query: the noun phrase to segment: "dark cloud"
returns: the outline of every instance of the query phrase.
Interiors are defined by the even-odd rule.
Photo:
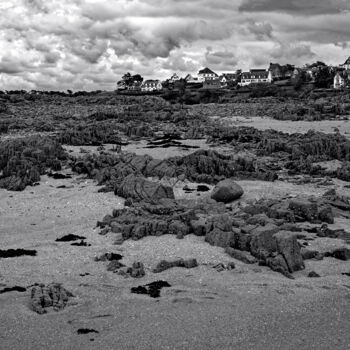
[[[247,28],[248,32],[252,33],[258,40],[267,40],[272,38],[272,36],[273,28],[271,24],[267,22],[257,22],[253,20],[249,20],[247,26]]]
[[[52,64],[53,64],[57,63],[60,58],[61,58],[60,53],[56,52],[47,52],[45,55],[45,63]]]
[[[290,13],[295,15],[306,16],[312,15],[331,14],[336,14],[343,13],[350,10],[350,4],[348,0],[244,0],[239,8],[240,11],[253,12],[281,12]]]
[[[222,51],[213,51],[211,47],[209,47],[206,52],[205,55],[205,65],[212,66],[216,69],[223,71],[232,71],[236,68],[235,67],[239,61],[233,52],[227,51],[228,50]]]

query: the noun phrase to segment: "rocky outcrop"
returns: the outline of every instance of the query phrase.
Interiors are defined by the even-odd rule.
[[[0,142],[0,188],[4,188],[9,190],[18,191],[24,190],[28,186],[32,185],[40,181],[40,176],[44,174],[48,168],[56,171],[61,169],[61,163],[67,159],[67,155],[61,145],[56,141],[48,137],[34,136],[22,138],[11,139]]]
[[[64,288],[58,283],[53,283],[48,285],[40,284],[33,287],[31,291],[31,296],[30,303],[31,309],[39,314],[47,313],[47,309],[51,308],[56,311],[64,309],[69,301],[74,295],[70,292]]]
[[[334,213],[331,201],[323,197],[311,198],[301,196],[293,199],[263,199],[233,208],[209,198],[200,201],[186,200],[161,199],[157,203],[141,202],[130,203],[129,207],[113,211],[112,215],[106,215],[100,224],[117,235],[118,242],[129,239],[139,239],[151,235],[156,236],[166,234],[173,234],[182,239],[187,234],[203,236],[205,241],[212,245],[224,248],[229,255],[234,258],[246,263],[253,263],[257,262],[283,274],[291,278],[293,273],[304,268],[304,259],[322,259],[323,255],[316,252],[308,251],[304,248],[301,250],[298,240],[306,237],[302,232],[304,226],[297,222],[320,222],[322,210],[326,207],[327,217],[334,219]],[[326,223],[321,226],[312,228],[313,233],[338,238],[346,238],[348,234],[343,230],[330,230]],[[347,257],[346,250],[335,254],[340,257]],[[168,266],[166,261],[163,265]]]
[[[240,198],[243,194],[244,193],[243,188],[231,179],[226,179],[224,180],[219,182],[214,188],[211,194],[211,198],[217,201],[218,202],[228,203]]]
[[[142,177],[132,175],[128,175],[124,180],[119,187],[115,189],[115,194],[125,198],[131,198],[138,201],[145,201],[155,203],[159,202],[159,200],[165,198],[174,199],[174,193],[172,188],[163,185],[155,182],[152,182]]]

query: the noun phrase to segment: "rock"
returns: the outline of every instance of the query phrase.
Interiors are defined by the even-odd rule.
[[[329,205],[322,207],[319,211],[318,216],[319,220],[320,220],[329,224],[334,224],[334,215],[332,209],[333,208]]]
[[[252,228],[245,227],[241,229],[233,228],[232,229],[232,230],[234,234],[234,243],[233,247],[240,250],[245,251],[250,251],[251,234],[249,232],[254,229]]]
[[[257,225],[264,226],[272,221],[265,213],[261,214],[257,214],[252,216],[246,220],[246,224],[249,225]]]
[[[317,222],[318,220],[318,208],[317,203],[312,202],[305,200],[291,200],[289,204],[289,209],[293,211],[296,218],[300,218],[301,220],[305,220],[311,222]]]
[[[153,203],[157,203],[161,198],[167,198],[174,199],[174,193],[172,188],[163,185],[155,182],[152,182],[142,177],[133,175],[127,176],[121,184],[115,191],[115,194],[125,198],[131,198],[140,201],[144,201]]]
[[[41,284],[33,287],[31,291],[31,298],[30,303],[32,310],[40,314],[46,313],[48,308],[52,307],[56,311],[63,309],[67,304],[70,298],[75,296],[73,294],[61,286],[62,285],[57,283],[53,283],[48,285]]]
[[[110,228],[108,227],[106,227],[102,229],[99,233],[99,235],[103,235],[101,236],[107,235],[110,230]]]
[[[309,272],[308,277],[312,278],[316,278],[320,277],[320,275],[314,271],[310,271],[312,272]]]
[[[107,266],[107,271],[110,271],[116,273],[120,268],[125,267],[125,265],[116,260],[112,260]]]
[[[279,230],[278,226],[271,224],[267,224],[269,225],[259,227],[253,230],[251,235],[250,248],[251,254],[255,257],[260,260],[265,260],[272,253],[277,251],[277,246],[275,238],[273,237]]]
[[[229,262],[227,265],[222,263],[217,264],[212,267],[218,272],[221,272],[227,270],[231,270],[235,269],[235,264],[233,262]]]
[[[112,216],[108,214],[107,215],[106,214],[102,220],[102,222],[108,225],[110,225],[113,219],[113,216]]]
[[[278,254],[274,257],[268,257],[265,261],[266,265],[272,269],[274,271],[278,272],[282,274],[288,278],[294,279],[294,277],[290,274],[289,269],[286,262],[284,258],[281,254]]]
[[[143,263],[139,262],[134,262],[132,265],[130,273],[130,276],[134,278],[140,278],[144,276],[145,276],[145,271]]]
[[[233,246],[234,246],[235,237],[234,236],[234,232],[230,231],[224,231],[215,228],[211,231],[207,233],[205,237],[205,241],[214,246],[222,247]]]
[[[217,229],[223,231],[230,232],[232,229],[233,224],[231,215],[227,213],[224,214],[214,215],[208,218],[208,221],[212,223],[211,224],[212,229]]]
[[[168,261],[164,260],[160,261],[157,265],[153,270],[154,273],[159,273],[171,268],[176,267],[193,268],[198,266],[197,260],[193,258],[191,259],[186,259],[188,260],[180,259],[172,261]]]
[[[120,233],[116,235],[113,243],[115,245],[119,245],[123,244],[124,240],[123,235]]]
[[[145,294],[148,295],[153,298],[157,298],[160,297],[160,290],[165,287],[171,287],[171,286],[168,282],[164,281],[157,281],[150,283],[143,286],[133,287],[131,289],[131,293],[141,294]]]
[[[171,222],[168,228],[169,234],[175,234],[177,238],[181,239],[188,234],[190,230],[189,227],[182,222],[178,220],[176,220]]]
[[[187,268],[193,268],[198,266],[198,263],[196,259],[195,258],[191,258],[186,260],[184,260],[184,267]]]
[[[208,222],[207,219],[203,218],[199,218],[198,220],[191,220],[190,224],[193,232],[196,236],[205,236],[207,232],[209,232],[210,231],[212,226],[211,222]]]
[[[23,191],[27,186],[31,186],[40,181],[40,176],[46,173],[48,169],[57,170],[61,170],[61,161],[67,160],[67,155],[61,144],[55,139],[51,137],[36,136],[29,136],[4,140],[0,142],[0,152],[1,156],[0,165],[0,188],[4,188],[11,191]]]
[[[98,257],[95,257],[94,261],[117,261],[122,259],[123,257],[123,256],[117,253],[105,253]]]
[[[145,271],[143,263],[139,262],[134,262],[131,267],[126,266],[118,261],[117,260],[113,260],[108,264],[107,269],[107,271],[110,271],[116,273],[121,276],[126,277],[140,278],[144,276],[145,276]]]
[[[231,179],[226,179],[224,180],[219,182],[214,188],[210,197],[218,202],[228,203],[235,200],[240,198],[243,194],[244,192],[241,186],[236,183]]]
[[[92,245],[83,240],[79,241],[81,242],[75,242],[70,245],[72,246],[76,246],[87,247]]]
[[[300,247],[297,240],[296,235],[291,232],[286,231],[282,231],[275,234],[274,237],[276,241],[277,249],[278,253],[282,255],[286,262],[288,269],[290,273],[304,269],[305,267],[302,256],[300,251]]]
[[[301,249],[301,253],[303,260],[305,260],[314,259],[319,253],[318,251],[310,250],[303,247]]]
[[[350,260],[350,249],[345,247],[341,247],[341,248],[336,249],[329,253],[326,253],[326,256],[330,256],[335,258],[341,260],[345,261]]]
[[[226,247],[225,252],[231,256],[233,258],[241,261],[244,263],[249,264],[253,264],[257,262],[257,259],[254,257],[248,252],[235,249],[230,247]]]

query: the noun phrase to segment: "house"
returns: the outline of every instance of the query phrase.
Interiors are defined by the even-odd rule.
[[[180,78],[175,72],[169,80],[168,79],[169,83],[173,83],[180,80]]]
[[[279,79],[283,78],[283,74],[281,65],[277,63],[270,63],[269,70],[270,73],[271,71],[272,79]]]
[[[294,68],[294,66],[289,64],[283,65],[281,65],[277,63],[270,63],[270,65],[268,71],[271,72],[272,79],[278,80],[280,79],[284,79],[291,78],[293,74]]]
[[[219,78],[218,78],[223,88],[227,86],[229,82],[235,82],[237,79],[237,75],[233,73],[225,73],[221,75],[220,74]]]
[[[271,83],[272,81],[272,75],[270,71],[258,69],[252,69],[248,72],[243,72],[241,76],[241,82],[238,84],[241,86],[246,86],[252,84],[267,83]]]
[[[294,79],[298,78],[302,73],[302,69],[300,68],[295,68],[292,73],[291,78]]]
[[[203,85],[203,89],[220,89],[222,87],[221,84],[220,79],[216,78],[217,79],[209,79],[204,81]]]
[[[334,79],[333,87],[336,89],[344,88],[344,87],[348,86],[348,85],[350,81],[350,70],[342,70],[344,71],[339,71],[335,74]]]
[[[198,77],[202,79],[204,81],[208,80],[212,80],[218,78],[218,74],[217,74],[210,69],[208,68],[204,68],[198,72]]]
[[[346,70],[350,70],[350,56],[345,62],[343,65],[340,66]]]
[[[189,74],[184,78],[187,83],[189,84],[202,83],[204,80],[204,78],[195,76],[191,74]]]
[[[141,85],[141,91],[150,92],[154,91],[158,91],[162,90],[162,85],[160,81],[161,80],[145,80]]]

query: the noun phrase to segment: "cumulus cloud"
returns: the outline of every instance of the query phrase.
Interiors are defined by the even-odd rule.
[[[326,14],[333,14],[342,13],[350,11],[350,3],[346,0],[274,0],[243,0],[243,1],[239,9],[240,11],[255,12],[283,12],[295,14],[303,16]]]
[[[17,88],[64,89],[114,89],[116,81],[127,71],[141,74],[148,78],[169,78],[174,71],[181,75],[195,72],[206,65],[219,72],[232,71],[238,68],[247,69],[252,66],[266,67],[271,60],[284,61],[300,65],[311,59],[329,60],[333,63],[342,62],[348,57],[349,37],[348,21],[350,5],[347,0],[243,0],[239,1],[225,0],[65,0],[0,0],[1,19],[0,24],[0,89],[7,89],[18,84]],[[305,21],[306,14],[311,16]]]
[[[205,55],[205,63],[204,65],[208,66],[212,66],[212,67],[221,71],[233,71],[239,60],[237,59],[236,55],[232,52],[227,50],[223,51],[213,51],[211,47],[208,47],[206,52]]]

